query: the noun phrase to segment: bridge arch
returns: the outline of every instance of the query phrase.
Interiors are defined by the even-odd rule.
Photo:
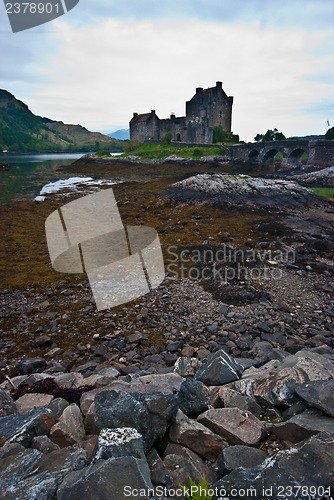
[[[248,157],[248,162],[253,163],[258,163],[259,161],[259,151],[256,149],[254,149],[250,151]]]
[[[309,155],[309,153],[308,149],[307,149],[299,147],[289,152],[287,159],[287,163],[290,164],[298,164],[302,163],[302,159],[307,160]]]
[[[281,152],[279,148],[271,148],[265,152],[263,156],[262,161],[265,164],[270,164],[274,163],[274,159],[277,154]]]

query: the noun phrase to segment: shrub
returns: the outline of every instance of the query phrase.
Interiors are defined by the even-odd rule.
[[[167,132],[164,136],[162,140],[162,144],[164,145],[168,145],[170,144],[172,139],[173,139],[173,134],[171,132]]]
[[[124,141],[124,146],[123,146],[125,154],[126,153],[128,153],[140,147],[143,143],[139,141],[135,140],[130,140],[128,141]]]
[[[193,151],[193,158],[201,158],[203,155],[203,150],[199,148],[195,148]]]

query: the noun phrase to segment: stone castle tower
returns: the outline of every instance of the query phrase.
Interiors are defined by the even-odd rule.
[[[197,88],[195,94],[190,101],[186,102],[186,117],[177,117],[173,114],[167,119],[159,119],[154,109],[150,113],[142,114],[134,113],[133,117],[130,122],[130,134],[131,140],[136,140],[142,142],[153,140],[161,140],[169,131],[172,135],[174,141],[191,144],[212,144],[213,126],[221,126],[223,130],[231,132],[231,124],[233,97],[227,96],[222,87],[222,82],[216,82],[216,86],[205,90],[201,87]]]

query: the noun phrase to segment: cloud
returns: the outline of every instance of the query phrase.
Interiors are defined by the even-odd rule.
[[[275,127],[290,135],[319,132],[324,120],[319,109],[319,115],[307,116],[307,108],[320,96],[332,102],[334,95],[333,80],[322,81],[309,77],[328,73],[327,68],[333,67],[334,56],[327,53],[323,59],[319,49],[325,45],[329,35],[325,30],[310,32],[301,29],[263,28],[258,23],[232,25],[194,20],[182,21],[131,21],[109,19],[97,25],[74,27],[63,21],[55,22],[56,40],[59,50],[43,69],[43,75],[49,82],[36,88],[35,98],[29,98],[29,103],[34,112],[67,122],[80,123],[94,130],[112,130],[122,125],[126,126],[134,111],[145,112],[155,109],[161,118],[168,117],[171,111],[184,116],[184,102],[191,98],[197,86],[213,86],[217,80],[222,80],[225,91],[234,97],[233,130],[249,141],[259,132]]]

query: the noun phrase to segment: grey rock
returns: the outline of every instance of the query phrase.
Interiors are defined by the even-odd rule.
[[[221,409],[211,409],[202,414],[198,417],[198,421],[207,427],[215,433],[221,436],[231,444],[252,445],[256,445],[260,440],[264,432],[264,426],[251,412],[244,412],[236,408],[223,408]]]
[[[157,385],[163,387],[168,387],[177,391],[179,391],[182,383],[184,382],[184,378],[176,373],[167,373],[165,374],[151,374],[140,376],[138,380],[144,384],[152,384]]]
[[[243,371],[243,367],[223,350],[219,350],[209,356],[206,362],[204,362],[196,373],[195,378],[207,385],[222,385],[239,379],[242,375]]]
[[[68,474],[58,490],[57,495],[57,500],[67,500],[98,499],[119,500],[123,498],[128,498],[132,500],[138,499],[138,496],[131,495],[131,490],[148,490],[153,488],[150,478],[150,471],[146,460],[129,457],[121,457],[119,458],[111,458],[107,460],[100,460],[80,471]],[[140,497],[144,500],[149,500],[149,495],[144,495]],[[128,494],[125,488],[129,488]]]
[[[151,474],[151,478],[152,482],[155,486],[162,486],[166,487],[171,484],[171,480],[167,477],[167,473],[163,462],[161,458],[155,448],[152,448],[148,455],[147,454],[147,459]]]
[[[334,378],[334,365],[323,356],[321,355],[304,350],[294,355],[286,357],[278,366],[265,377],[254,382],[253,387],[254,394],[261,404],[272,406],[282,405],[285,406],[291,406],[301,400],[296,391],[296,386],[299,386],[306,382],[316,380],[326,380]]]
[[[268,427],[269,432],[282,439],[295,443],[299,442],[321,432],[326,432],[329,434],[334,435],[334,419],[328,416],[324,416],[317,410],[307,410],[303,413],[295,416],[286,421],[279,424],[273,424]]]
[[[93,461],[96,461],[100,459],[117,458],[125,456],[132,456],[139,459],[145,459],[142,436],[135,428],[123,427],[111,429],[106,428],[102,429],[98,437],[97,445],[95,451]]]
[[[17,409],[16,405],[14,401],[9,394],[4,391],[4,390],[0,389],[0,417],[2,417],[17,413]]]
[[[225,207],[226,206],[256,206],[276,208],[278,206],[288,208],[298,207],[313,203],[316,197],[311,191],[290,180],[283,180],[258,178],[254,178],[247,176],[236,176],[217,173],[218,174],[199,174],[173,184],[164,191],[164,196],[185,202],[204,201]]]
[[[310,381],[296,387],[296,393],[306,401],[311,406],[313,406],[321,410],[325,413],[334,418],[334,382],[333,378],[328,380],[320,381]]]
[[[46,500],[54,499],[56,494],[57,489],[66,475],[72,471],[83,468],[87,463],[87,456],[85,451],[81,449],[68,448],[44,455],[35,449],[30,449],[22,451],[1,461],[0,466],[0,498],[5,498],[11,500],[31,499]]]
[[[36,372],[40,372],[44,370],[46,367],[46,362],[44,358],[29,358],[31,359],[26,359],[22,362],[21,367],[20,367],[23,374],[29,375]]]
[[[237,445],[231,446],[225,448],[219,456],[217,462],[220,477],[240,467],[249,468],[255,467],[264,461],[268,456],[265,452],[259,449],[248,446]]]
[[[49,405],[49,409],[50,409],[53,416],[54,416],[55,420],[58,420],[67,406],[69,406],[69,404],[65,399],[61,398],[56,398],[51,401]]]
[[[207,410],[210,402],[209,391],[207,387],[199,380],[188,379],[183,381],[180,387],[179,396],[179,406],[183,413],[191,417],[196,416],[201,413]]]
[[[26,447],[30,445],[33,437],[41,435],[47,435],[55,421],[49,409],[42,408],[38,408],[29,412],[21,414],[15,414],[0,418],[0,435],[3,443],[16,442]]]

